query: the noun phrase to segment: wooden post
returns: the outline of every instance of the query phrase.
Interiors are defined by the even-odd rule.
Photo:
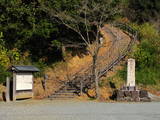
[[[81,79],[80,84],[80,95],[84,94],[83,93],[83,83]]]
[[[44,78],[42,81],[42,85],[45,92],[46,90],[46,82],[48,78],[48,77],[45,73]]]
[[[13,73],[13,101],[16,101],[16,73]]]
[[[47,87],[47,85],[48,75],[45,75],[45,91]]]
[[[62,55],[63,59],[62,57],[63,61],[66,61],[66,49],[64,45],[62,45]]]
[[[6,102],[9,102],[10,100],[10,80],[8,76],[6,79]]]
[[[32,72],[32,98],[34,98],[34,77]]]

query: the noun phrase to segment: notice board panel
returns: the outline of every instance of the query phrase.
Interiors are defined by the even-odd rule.
[[[17,74],[16,75],[16,90],[32,90],[33,84],[33,77],[32,73],[19,73]]]

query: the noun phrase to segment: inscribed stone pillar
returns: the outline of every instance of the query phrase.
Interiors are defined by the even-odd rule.
[[[127,73],[127,86],[129,86],[134,87],[135,85],[135,59],[128,59]]]

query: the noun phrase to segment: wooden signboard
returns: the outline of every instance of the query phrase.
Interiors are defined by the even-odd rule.
[[[13,101],[15,101],[17,99],[32,98],[33,96],[33,74],[34,72],[38,72],[39,70],[38,68],[31,66],[14,66],[12,67],[13,75]]]

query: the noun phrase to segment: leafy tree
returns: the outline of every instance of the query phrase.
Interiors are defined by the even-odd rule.
[[[47,62],[55,60],[59,58],[50,59],[54,57],[54,55],[59,54],[61,51],[58,50],[56,45],[52,46],[52,41],[57,40],[57,39],[59,35],[59,28],[58,24],[54,22],[49,20],[46,12],[42,11],[40,7],[39,8],[40,1],[36,0],[31,0],[27,1],[21,0],[11,0],[9,1],[4,0],[0,1],[0,31],[2,31],[4,35],[5,46],[6,48],[11,50],[16,48],[23,52],[29,51],[30,54],[33,61],[38,61],[42,59]]]
[[[7,72],[7,68],[9,64],[9,57],[7,55],[8,52],[7,49],[4,48],[4,44],[5,44],[3,39],[3,35],[1,31],[0,36],[0,83],[3,83],[6,79],[6,77],[10,74]]]
[[[160,17],[160,1],[158,0],[129,0],[129,3],[128,10],[126,10],[126,13],[129,18],[134,21],[141,22],[145,22],[155,20],[153,21],[157,21]]]
[[[3,66],[9,66],[9,59],[7,55],[8,50],[4,47],[5,42],[4,42],[3,38],[2,40],[3,35],[1,31],[0,38],[0,65]]]

